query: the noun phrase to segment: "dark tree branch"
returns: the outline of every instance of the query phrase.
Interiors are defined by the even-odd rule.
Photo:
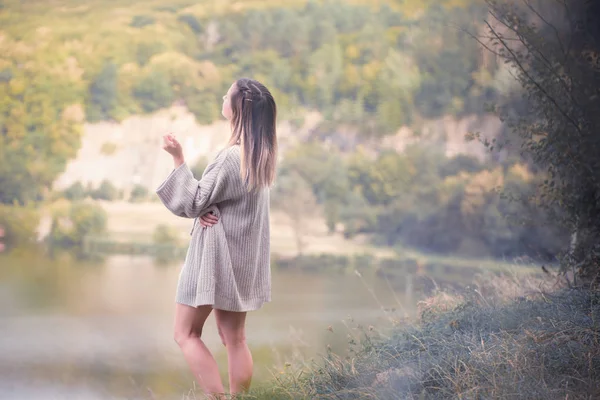
[[[539,18],[547,25],[552,29],[555,34],[557,40],[562,53],[564,54],[564,46],[561,39],[558,31],[554,25],[549,22],[532,6],[531,5],[529,0],[522,0],[524,4],[528,7],[528,9],[532,12]]]
[[[572,95],[572,90],[568,86],[564,80],[558,73],[551,63],[540,49],[536,46],[532,46],[526,38],[517,29],[512,27],[506,23],[496,14],[490,10],[489,13],[499,22],[508,29],[515,33],[517,36],[519,41],[524,45],[526,49],[532,53],[537,53],[541,58],[541,62],[558,80],[563,88],[569,96],[570,99],[577,108],[580,109],[578,102],[574,99]],[[565,67],[564,63],[567,61],[566,57],[563,61],[563,67]],[[497,31],[492,33],[498,35]],[[555,27],[551,25],[553,29],[557,29]]]
[[[557,102],[531,75],[519,60],[514,52],[503,39],[501,35],[499,35],[489,23],[487,20],[485,23],[488,27],[492,33],[499,41],[502,45],[512,56],[512,60],[517,66],[525,76],[556,108],[567,120],[575,129],[581,135],[581,130],[575,121],[562,108]]]

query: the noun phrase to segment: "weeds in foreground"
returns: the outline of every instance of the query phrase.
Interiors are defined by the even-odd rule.
[[[590,290],[556,287],[554,280],[515,275],[500,277],[478,277],[477,283],[460,292],[439,291],[432,297],[419,304],[419,320],[417,324],[393,327],[390,337],[382,336],[373,328],[362,329],[360,335],[351,335],[348,356],[342,357],[330,352],[320,361],[276,377],[270,386],[256,390],[243,397],[249,399],[424,399],[476,398],[583,399],[600,398],[600,292]]]

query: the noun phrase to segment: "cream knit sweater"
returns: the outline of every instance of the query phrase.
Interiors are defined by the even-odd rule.
[[[240,147],[236,145],[223,150],[205,170],[199,181],[194,178],[187,164],[183,164],[172,172],[156,191],[160,199],[171,212],[180,217],[194,218],[191,240],[185,261],[180,274],[175,302],[191,306],[210,305],[217,309],[232,311],[249,311],[258,309],[271,299],[269,199],[269,188],[251,192],[247,190],[240,176]],[[212,227],[203,228],[196,219],[210,210],[219,216],[219,222]]]

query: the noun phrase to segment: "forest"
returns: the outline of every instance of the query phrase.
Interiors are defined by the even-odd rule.
[[[281,118],[301,123],[304,111],[316,110],[324,116],[312,139],[289,151],[281,165],[275,199],[280,208],[296,213],[315,203],[330,230],[342,229],[347,238],[359,234],[371,235],[374,243],[387,246],[407,245],[428,251],[474,256],[553,258],[566,244],[569,231],[548,225],[547,212],[533,204],[547,173],[516,152],[482,161],[464,154],[448,158],[434,147],[416,144],[401,154],[383,149],[375,155],[359,146],[348,150],[344,135],[357,135],[365,143],[373,143],[407,125],[417,130],[422,122],[439,117],[489,113],[501,106],[518,112],[522,105],[520,90],[501,58],[487,51],[472,35],[482,31],[488,5],[481,1],[411,2],[354,2],[309,0],[282,5],[267,1],[218,5],[207,2],[130,2],[107,8],[105,2],[64,1],[59,8],[40,1],[26,2],[4,1],[0,14],[0,103],[0,175],[2,211],[10,240],[15,206],[33,218],[36,203],[52,197],[52,183],[79,149],[83,122],[119,121],[131,115],[149,113],[174,104],[185,104],[201,124],[219,120],[221,97],[235,77],[253,76],[274,90]],[[306,199],[303,207],[289,207],[292,197]],[[15,228],[11,237],[28,237]],[[331,146],[325,144],[328,137],[335,139]],[[110,181],[103,188],[111,192]]]

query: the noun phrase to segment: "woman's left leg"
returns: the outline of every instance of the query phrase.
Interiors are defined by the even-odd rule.
[[[253,370],[253,363],[252,356],[246,341],[245,330],[246,312],[234,312],[215,309],[215,314],[218,330],[223,343],[226,347],[228,358],[228,365],[230,392],[232,395],[249,391],[252,378]]]

